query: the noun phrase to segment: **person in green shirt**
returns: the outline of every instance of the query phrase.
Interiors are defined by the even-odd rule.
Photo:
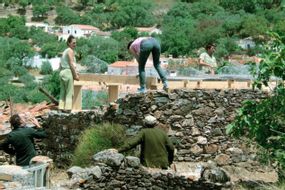
[[[16,157],[16,165],[22,166],[26,166],[29,165],[30,160],[35,156],[36,156],[36,152],[34,144],[34,138],[38,138],[39,139],[47,137],[47,135],[45,131],[41,128],[41,126],[35,118],[29,118],[29,121],[34,124],[37,129],[32,128],[26,126],[26,122],[23,116],[19,114],[15,114],[11,116],[10,121],[12,128],[12,130],[8,135],[4,142],[0,145],[0,149],[4,150],[6,153],[17,156]]]
[[[125,143],[122,147],[118,149],[118,152],[121,153],[131,149],[137,146],[137,145],[141,145],[141,149],[140,158],[141,164],[147,167],[166,169],[172,164],[174,156],[174,147],[172,143],[165,132],[161,129],[155,127],[156,122],[155,118],[151,116],[146,116],[145,123],[146,128],[142,129],[137,136]],[[147,117],[149,117],[152,119],[148,119]]]

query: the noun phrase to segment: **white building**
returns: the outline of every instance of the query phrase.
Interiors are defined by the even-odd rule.
[[[28,66],[32,68],[36,68],[41,69],[42,64],[47,61],[50,63],[53,70],[54,72],[54,70],[58,70],[60,66],[60,62],[61,58],[59,57],[52,58],[48,59],[46,58],[42,58],[41,55],[36,55],[31,58],[25,61],[23,62],[25,62],[25,66]]]
[[[242,48],[243,49],[247,50],[248,49],[254,48],[256,46],[255,42],[254,42],[252,37],[248,37],[248,38],[241,39],[237,41],[238,46]]]
[[[26,21],[25,26],[29,28],[34,27],[42,29],[44,32],[48,32],[49,30],[49,24],[40,22],[27,22]]]
[[[66,35],[72,35],[77,38],[85,37],[89,36],[93,33],[100,32],[100,29],[97,28],[93,26],[89,25],[82,25],[78,24],[74,24],[69,26],[64,26],[63,29],[63,34]]]

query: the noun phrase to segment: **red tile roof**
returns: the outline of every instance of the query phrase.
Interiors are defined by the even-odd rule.
[[[82,30],[89,30],[100,31],[100,29],[96,27],[89,25],[82,25],[78,24],[75,24],[71,25],[71,26],[79,28]]]
[[[137,67],[138,65],[138,64],[132,61],[117,61],[115,62],[109,66],[116,67]]]
[[[117,61],[112,64],[108,66],[121,68],[126,67],[138,67],[138,63],[135,61],[136,62],[132,61]],[[146,68],[153,67],[153,66],[152,62],[147,62],[145,66]]]

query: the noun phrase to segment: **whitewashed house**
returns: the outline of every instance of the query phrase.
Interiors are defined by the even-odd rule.
[[[256,46],[255,42],[254,42],[252,37],[248,37],[248,38],[241,39],[237,41],[237,45],[243,49],[245,50],[253,48]]]
[[[49,26],[50,28],[49,24],[40,22],[27,22],[26,21],[25,26],[29,28],[33,27],[41,29],[45,32],[49,32]]]
[[[74,25],[64,26],[63,29],[62,33],[65,35],[72,35],[76,37],[77,38],[85,37],[89,36],[93,33],[100,32],[100,29],[96,27],[89,25],[84,25],[76,24],[72,24]]]

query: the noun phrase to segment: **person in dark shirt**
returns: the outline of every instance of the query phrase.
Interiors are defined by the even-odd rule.
[[[16,157],[16,165],[22,166],[26,166],[29,165],[30,160],[35,156],[36,156],[36,152],[34,144],[34,138],[38,138],[38,139],[47,137],[46,133],[42,128],[41,126],[35,118],[29,118],[29,121],[34,124],[36,129],[30,127],[26,127],[26,123],[24,117],[19,114],[15,114],[11,116],[10,121],[12,127],[12,131],[10,132],[5,140],[0,146],[0,148],[4,150],[6,153],[17,156]]]
[[[147,128],[141,130],[138,135],[129,141],[125,143],[122,147],[118,149],[118,152],[124,152],[133,148],[137,146],[137,145],[141,145],[141,149],[140,160],[143,165],[147,167],[166,169],[172,164],[174,156],[174,147],[172,143],[165,132],[161,129],[154,127],[156,123],[156,119],[151,116],[146,116],[150,118],[145,118],[145,125]]]

